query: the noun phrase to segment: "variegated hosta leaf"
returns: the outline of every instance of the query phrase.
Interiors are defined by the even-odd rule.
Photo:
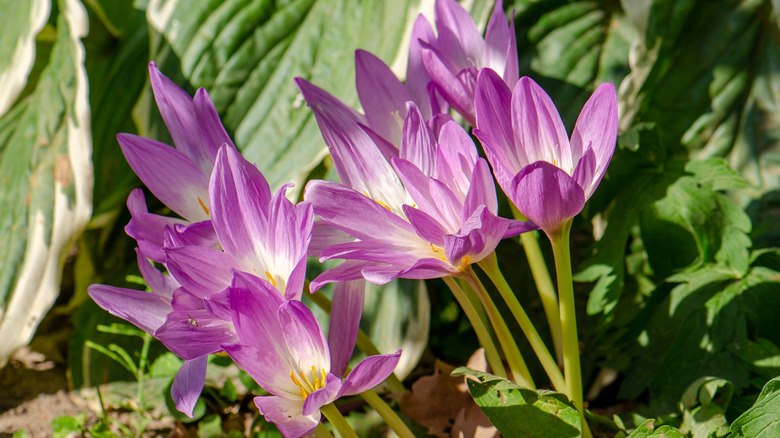
[[[62,266],[67,252],[90,218],[92,203],[92,182],[90,115],[86,74],[84,67],[84,49],[80,40],[86,35],[88,23],[86,11],[78,0],[60,0],[56,29],[57,39],[52,49],[49,64],[43,71],[34,92],[0,119],[0,243],[0,304],[0,363],[4,363],[16,348],[27,343],[41,319],[54,302],[59,292]]]
[[[27,82],[27,78],[35,59],[35,38],[46,23],[50,8],[50,0],[30,0],[26,1],[6,0],[0,0],[0,7],[3,17],[3,29],[0,33],[0,115],[5,114],[12,105]]]
[[[367,283],[366,288],[363,319],[366,323],[364,329],[381,353],[391,353],[400,349],[404,350],[394,373],[402,380],[413,370],[427,345],[430,325],[430,301],[425,283],[420,280],[397,279],[387,285],[380,287]]]

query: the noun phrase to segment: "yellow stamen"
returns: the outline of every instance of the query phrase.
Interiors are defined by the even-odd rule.
[[[298,386],[302,387],[301,383],[296,378],[293,371],[290,371],[290,376],[293,382]]]
[[[269,271],[267,271],[265,272],[270,283],[275,287],[277,286],[277,284],[274,278]]]
[[[207,215],[210,215],[210,211],[209,208],[208,208],[200,197],[198,197],[198,201],[200,205]]]

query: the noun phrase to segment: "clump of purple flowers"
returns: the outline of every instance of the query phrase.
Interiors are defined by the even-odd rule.
[[[174,218],[150,214],[140,188],[127,199],[132,218],[125,231],[138,242],[138,266],[152,293],[101,285],[90,286],[89,294],[101,307],[149,332],[185,361],[171,389],[178,408],[190,416],[203,386],[208,354],[225,352],[271,395],[254,399],[259,411],[288,437],[311,434],[335,399],[368,391],[393,373],[401,351],[368,357],[348,372],[362,310],[364,281],[382,285],[398,278],[445,278],[455,294],[473,293],[487,310],[515,377],[534,387],[523,361],[514,359],[471,265],[489,263],[500,240],[539,228],[555,241],[595,191],[613,154],[617,132],[617,106],[614,86],[602,83],[584,106],[570,139],[550,98],[531,78],[519,78],[514,27],[507,22],[500,0],[495,4],[484,39],[466,11],[453,0],[436,0],[435,30],[423,16],[415,22],[405,84],[380,60],[364,50],[355,52],[357,88],[364,115],[301,77],[294,80],[316,118],[341,182],[309,180],[302,201],[296,204],[286,198],[287,184],[274,193],[260,171],[241,156],[226,132],[205,89],[198,90],[193,99],[150,64],[149,71],[156,100],[175,147],[135,135],[119,133],[118,140],[129,163],[149,191],[180,217]],[[310,310],[300,301],[306,282],[306,257],[343,261],[310,281],[312,294],[327,283],[336,283],[328,342]],[[500,217],[493,175],[509,199],[528,221]],[[482,158],[467,131],[450,117],[451,108],[473,127],[488,159]],[[566,393],[582,408],[581,392],[566,361]],[[501,374],[503,364],[496,350],[488,357],[494,372]],[[452,278],[466,279],[466,292]]]

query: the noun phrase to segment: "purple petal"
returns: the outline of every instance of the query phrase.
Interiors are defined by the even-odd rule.
[[[325,285],[334,282],[343,282],[361,279],[363,278],[362,271],[363,268],[371,263],[370,262],[349,260],[342,263],[336,267],[328,270],[319,275],[313,280],[311,281],[310,288],[311,292],[314,293]]]
[[[507,227],[502,239],[513,237],[528,231],[538,230],[540,228],[530,220],[526,221],[512,220],[499,217],[497,219],[507,222]]]
[[[574,179],[561,169],[545,161],[539,161],[524,168],[516,177],[513,182],[514,189],[511,198],[521,213],[536,224],[549,235],[556,233],[564,222],[578,214],[582,210],[585,200],[583,191]]]
[[[341,386],[341,380],[332,373],[326,376],[326,382],[324,387],[316,390],[306,397],[303,405],[302,414],[305,415],[310,415],[319,410],[323,406],[331,402],[337,398],[337,394]]]
[[[211,220],[187,224],[175,224],[171,227],[167,227],[168,231],[165,244],[166,247],[175,247],[193,245],[207,247],[219,247],[219,242]]]
[[[308,250],[308,257],[319,257],[320,252],[325,248],[331,245],[355,241],[355,238],[341,230],[327,223],[318,221],[313,224],[312,235]]]
[[[591,148],[588,148],[579,160],[575,169],[573,177],[580,187],[582,187],[585,194],[586,201],[592,193],[588,193],[587,189],[592,187],[594,191],[596,186],[592,186],[595,180],[597,186],[599,180],[596,176],[596,170],[598,165],[595,151]]]
[[[441,94],[448,103],[465,118],[467,122],[473,126],[475,125],[475,118],[473,106],[473,93],[466,86],[458,75],[448,68],[446,63],[438,52],[430,47],[424,46],[421,53],[425,67],[433,82],[435,82],[437,91]]]
[[[335,285],[331,315],[329,320],[328,341],[331,357],[331,372],[338,376],[342,376],[353,353],[359,329],[359,325],[363,310],[365,283],[362,279],[354,281],[340,282]]]
[[[289,357],[301,365],[305,372],[312,366],[318,373],[320,369],[330,370],[330,351],[324,335],[316,319],[308,308],[299,301],[287,301],[278,308],[278,316],[289,353]]]
[[[150,289],[154,292],[170,298],[174,291],[181,285],[170,275],[166,275],[154,267],[138,248],[136,248],[138,266],[143,278]]]
[[[510,90],[504,82],[493,70],[483,68],[478,77],[474,101],[477,123],[474,133],[481,142],[487,157],[495,172],[496,179],[501,187],[508,193],[512,178],[522,169],[523,163],[529,162],[525,151],[515,147],[510,111],[512,95]]]
[[[179,289],[174,294],[172,303],[173,311],[168,314],[165,323],[157,329],[154,335],[172,351],[184,359],[194,359],[201,356],[221,351],[220,345],[235,342],[237,338],[231,321],[216,318],[206,309],[202,299],[191,294],[184,289]]]
[[[456,66],[461,67],[466,67],[465,62],[469,61],[476,67],[481,66],[481,55],[483,51],[484,41],[472,18],[456,0],[438,0],[435,4],[435,19],[439,37],[440,48],[445,56],[450,59],[464,58]]]
[[[415,21],[412,31],[409,50],[406,77],[406,87],[409,91],[412,100],[418,104],[425,120],[430,119],[433,115],[430,99],[428,93],[428,85],[430,78],[423,64],[421,52],[421,46],[420,41],[424,41],[428,44],[435,44],[435,35],[427,19],[421,13]]]
[[[371,137],[361,126],[366,124],[354,111],[324,91],[300,78],[296,78],[296,83],[314,113],[324,140],[328,146],[341,182],[363,193],[372,194],[375,199],[380,199],[387,205],[400,207],[403,202],[403,191],[401,185],[389,164]]]
[[[579,159],[578,153],[584,154],[586,150],[594,150],[596,157],[596,168],[590,181],[582,186],[585,192],[585,196],[588,200],[600,182],[614,153],[618,126],[618,117],[617,100],[614,87],[611,83],[604,83],[599,86],[583,107],[577,121],[573,132],[571,145],[574,156]]]
[[[358,49],[355,53],[356,85],[358,94],[369,124],[374,131],[394,145],[400,144],[402,115],[406,114],[406,102],[412,99],[403,85],[385,63],[369,52]]]
[[[518,150],[525,150],[529,161],[521,164],[530,164],[536,161],[546,161],[554,164],[571,175],[574,169],[572,153],[566,131],[557,109],[550,98],[544,90],[530,78],[524,76],[518,82],[513,91],[511,108],[513,129]]]
[[[249,274],[235,272],[230,291],[230,301],[233,312],[233,323],[239,338],[242,344],[266,348],[273,351],[283,338],[283,332],[278,322],[277,310],[285,301],[281,295],[266,281]]]
[[[409,193],[417,208],[424,211],[433,213],[437,211],[436,204],[430,192],[429,184],[430,176],[422,173],[419,168],[409,161],[399,158],[394,158],[392,161],[393,166],[402,182]],[[407,206],[402,207],[406,211]]]
[[[209,215],[205,208],[208,201],[208,178],[199,167],[194,164],[191,159],[181,152],[169,146],[154,140],[148,139],[131,134],[118,134],[117,139],[130,166],[152,193],[175,212],[188,220],[197,222],[209,219]]]
[[[439,222],[423,211],[408,206],[404,206],[404,211],[409,221],[412,225],[419,236],[437,246],[443,246],[444,243],[443,236],[449,233]]]
[[[274,350],[268,350],[263,347],[258,347],[235,344],[227,344],[220,346],[236,363],[239,367],[245,371],[264,389],[272,394],[291,399],[301,399],[301,389],[291,380],[290,373],[293,369],[288,357],[277,354]],[[300,415],[301,403],[297,414]]]
[[[153,334],[165,321],[166,315],[172,310],[170,298],[163,295],[141,291],[96,284],[88,286],[88,294],[99,306],[110,313],[131,323],[148,333]]]
[[[208,356],[203,356],[195,359],[184,361],[179,370],[174,378],[171,390],[171,395],[175,403],[176,409],[193,419],[193,411],[204,386],[208,360]]]
[[[510,26],[509,31],[510,37],[506,52],[506,59],[503,77],[506,84],[513,89],[519,79],[519,63],[515,27],[513,19],[510,19]],[[512,14],[514,16],[514,10]]]
[[[408,102],[406,108],[406,115],[403,125],[403,135],[401,141],[400,158],[411,162],[427,176],[433,176],[436,165],[436,141],[431,130],[429,128],[418,107],[412,102]]]
[[[302,415],[303,403],[303,399],[290,399],[274,396],[266,396],[264,397],[255,397],[254,402],[260,412],[265,418],[268,421],[275,424],[281,433],[288,438],[296,438],[305,436],[313,432],[319,423],[321,416],[319,409],[308,416]]]
[[[312,203],[316,215],[321,219],[359,239],[372,238],[376,236],[411,236],[414,232],[408,223],[382,205],[355,190],[344,185],[327,181],[311,180],[305,188],[304,199]]]
[[[239,258],[253,257],[255,253],[256,242],[260,241],[267,224],[266,216],[271,197],[270,189],[265,179],[256,167],[245,160],[236,149],[222,147],[219,152],[210,184],[211,206],[211,215],[215,230],[225,251]]]
[[[165,123],[178,150],[184,154],[206,174],[210,173],[210,165],[214,158],[209,156],[209,151],[219,147],[222,143],[214,145],[208,145],[208,140],[202,138],[201,125],[193,100],[188,94],[160,72],[155,63],[151,62],[149,66],[150,79],[156,102]]]
[[[483,60],[483,66],[492,68],[498,71],[504,71],[504,65],[506,62],[508,41],[510,40],[509,26],[507,22],[507,18],[502,5],[502,0],[496,1],[488,23],[485,35],[485,52]]]
[[[230,285],[232,277],[232,269],[248,270],[242,262],[229,254],[214,249],[194,246],[165,249],[167,257],[167,266],[172,275],[187,289],[196,296],[203,298],[220,292]]]
[[[401,350],[393,354],[371,356],[366,358],[356,365],[343,382],[338,394],[339,397],[344,396],[358,394],[376,386],[385,380],[394,370],[400,358]]]
[[[461,220],[464,222],[482,205],[486,206],[489,212],[496,216],[498,210],[497,195],[496,195],[494,182],[489,168],[487,163],[484,159],[479,158],[475,166],[471,179],[471,184],[465,201]]]
[[[204,152],[203,155],[206,159],[199,163],[205,172],[210,173],[219,148],[224,144],[232,148],[236,148],[228,135],[220,119],[216,109],[208,93],[205,89],[201,88],[196,91],[193,102],[201,132],[201,146]]]

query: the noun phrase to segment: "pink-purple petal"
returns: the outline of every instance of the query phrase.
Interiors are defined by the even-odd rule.
[[[334,290],[333,301],[329,322],[328,339],[331,357],[331,372],[338,376],[342,376],[352,355],[356,341],[363,309],[365,289],[365,282],[361,280],[356,280],[336,283]]]
[[[431,118],[434,114],[428,92],[428,84],[430,80],[422,60],[420,39],[429,44],[434,44],[435,40],[435,35],[428,20],[422,14],[417,17],[414,23],[410,41],[406,78],[406,85],[412,100],[416,102],[420,108],[421,112],[426,120]]]
[[[305,416],[311,415],[315,412],[319,411],[320,408],[336,399],[342,382],[338,377],[331,373],[329,373],[325,379],[325,386],[314,391],[306,397],[303,404],[302,413]]]
[[[210,248],[195,246],[187,246],[175,248],[167,248],[165,252],[167,256],[166,260],[169,271],[182,285],[195,295],[202,298],[221,292],[230,284],[232,277],[232,269],[248,270],[242,262],[229,254]]]
[[[582,210],[585,201],[584,192],[574,179],[561,169],[545,161],[539,161],[524,168],[513,180],[513,188],[511,198],[521,213],[536,224],[549,235],[558,232],[563,223],[576,215]]]
[[[401,140],[400,158],[411,162],[426,175],[433,176],[436,165],[436,140],[432,132],[429,128],[418,107],[412,102],[408,102],[406,106],[406,116],[403,122],[403,134]]]
[[[312,367],[318,371],[322,369],[330,370],[330,352],[327,342],[318,322],[310,310],[300,301],[287,301],[278,308],[278,318],[289,353],[289,357],[299,363],[304,371]]]
[[[208,356],[203,356],[195,359],[184,361],[174,378],[171,390],[171,395],[177,409],[189,417],[193,419],[193,411],[198,400],[205,383],[205,379],[208,360]]]
[[[400,144],[401,136],[400,123],[406,111],[406,103],[411,97],[404,86],[386,64],[374,55],[364,50],[355,51],[356,84],[357,92],[366,115],[369,125],[378,134],[394,145]]]
[[[609,83],[603,83],[596,90],[583,107],[573,131],[571,144],[574,156],[578,159],[577,152],[584,154],[587,149],[595,152],[597,165],[592,178],[588,184],[582,186],[585,191],[587,200],[591,196],[600,182],[614,153],[618,126],[618,115],[617,100],[614,86]]]
[[[401,350],[392,354],[371,356],[359,362],[344,380],[338,394],[339,397],[349,395],[358,394],[376,386],[386,379],[394,370],[400,358]]]
[[[172,310],[170,298],[164,295],[104,285],[95,284],[88,287],[88,294],[99,306],[110,313],[131,323],[148,333],[153,334],[165,321],[166,315]]]
[[[179,215],[191,221],[200,221],[207,220],[209,216],[204,207],[208,202],[208,176],[187,156],[178,150],[157,141],[130,134],[118,134],[117,139],[130,166],[152,193],[166,205]]]
[[[274,423],[282,434],[287,438],[299,438],[307,435],[314,431],[320,421],[321,415],[319,409],[308,416],[302,415],[303,403],[303,399],[290,399],[274,396],[254,397],[255,405],[268,422]]]
[[[554,164],[572,174],[574,165],[567,133],[557,109],[547,93],[529,77],[523,77],[518,82],[514,89],[512,96],[511,113],[515,142],[518,150],[524,150],[529,161],[521,164],[526,165],[541,160]]]

